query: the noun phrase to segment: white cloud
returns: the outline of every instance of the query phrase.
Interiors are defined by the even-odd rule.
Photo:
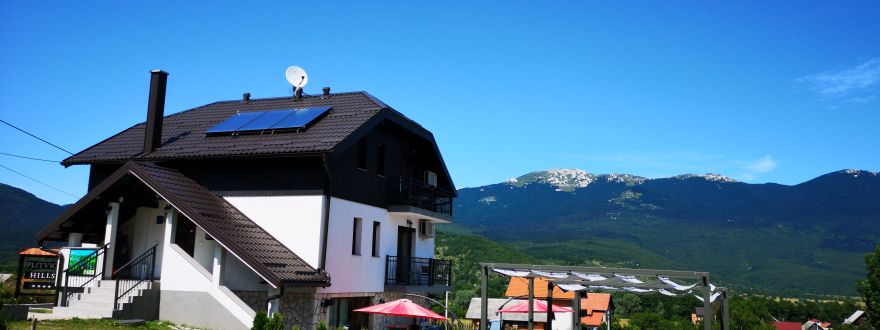
[[[739,180],[750,181],[760,178],[764,175],[775,170],[777,166],[776,160],[769,154],[756,159],[740,158],[729,157],[719,153],[706,153],[687,151],[674,151],[670,152],[623,152],[607,155],[596,155],[575,157],[589,163],[586,167],[599,171],[596,173],[623,173],[639,175],[651,178],[666,177],[680,174],[693,173],[697,174],[708,173],[715,173],[732,176]]]
[[[740,174],[741,178],[746,181],[752,180],[756,178],[761,174],[771,172],[776,168],[777,164],[771,155],[767,155],[756,160],[743,162],[739,161],[735,162],[741,166],[741,168],[744,172]]]
[[[819,96],[827,100],[838,100],[842,99],[846,102],[857,102],[873,99],[873,94],[880,85],[880,58],[873,58],[856,66],[842,69],[825,71],[798,78],[794,81],[804,85],[811,90],[819,94]]]

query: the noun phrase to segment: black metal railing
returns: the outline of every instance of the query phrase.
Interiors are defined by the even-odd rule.
[[[155,266],[156,252],[158,243],[145,252],[130,261],[113,272],[113,277],[116,281],[115,287],[114,304],[114,310],[121,309],[119,303],[132,292],[145,282],[151,282],[155,280]]]
[[[452,206],[453,194],[451,191],[434,186],[413,178],[397,177],[389,178],[389,202],[393,205],[408,205],[449,216],[452,216]]]
[[[96,279],[100,280],[104,273],[104,260],[109,244],[106,244],[78,260],[63,271],[64,281],[61,298],[61,306],[65,307],[69,306],[69,299],[71,295],[84,292],[86,287]]]
[[[451,286],[452,280],[452,261],[426,258],[395,256],[387,256],[386,262],[385,285],[418,286]]]

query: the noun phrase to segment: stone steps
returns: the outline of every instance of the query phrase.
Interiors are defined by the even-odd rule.
[[[84,292],[72,294],[69,298],[67,307],[53,307],[53,314],[59,317],[75,317],[83,319],[96,318],[112,318],[114,310],[114,300],[116,292],[116,280],[102,280],[96,282],[94,286],[84,288]],[[118,301],[118,308],[122,308],[125,303],[131,302],[134,297],[141,295],[143,290],[147,290],[153,287],[151,282],[143,282]]]

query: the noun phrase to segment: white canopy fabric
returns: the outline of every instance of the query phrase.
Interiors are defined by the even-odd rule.
[[[605,275],[593,273],[563,272],[551,272],[539,270],[526,269],[492,268],[494,272],[507,276],[525,278],[531,277],[538,278],[553,282],[557,282],[570,280],[579,283],[557,283],[558,287],[564,291],[598,290],[605,291],[626,291],[640,294],[655,293],[676,297],[689,293],[694,293],[694,289],[699,283],[687,284],[680,284],[667,277],[657,276],[655,280],[647,281],[643,280],[646,276],[637,277],[633,275],[621,274],[611,274]],[[713,293],[709,299],[714,302],[721,293],[715,292],[716,286],[710,283],[710,289]],[[701,296],[694,294],[700,300],[704,300]],[[641,286],[634,288],[633,284]]]

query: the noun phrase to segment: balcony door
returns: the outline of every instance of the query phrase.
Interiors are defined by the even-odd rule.
[[[396,278],[398,284],[405,285],[409,284],[411,276],[412,266],[411,258],[413,254],[413,238],[415,231],[413,228],[398,226],[397,253]]]
[[[398,229],[397,252],[397,257],[404,259],[413,256],[413,237],[415,232],[414,228],[399,226]]]

